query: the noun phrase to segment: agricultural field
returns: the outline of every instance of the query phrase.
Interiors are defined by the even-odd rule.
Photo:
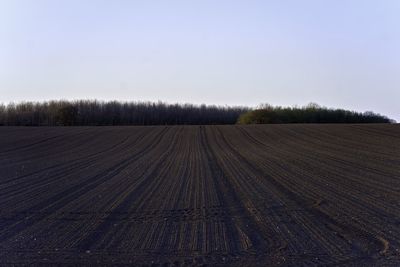
[[[212,266],[219,265],[242,266],[273,266],[400,265],[400,124],[288,124],[278,125],[76,127],[0,127],[0,265],[49,264],[81,265]]]

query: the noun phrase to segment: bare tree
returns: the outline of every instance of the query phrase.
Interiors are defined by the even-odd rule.
[[[111,101],[105,102],[94,100],[84,100],[72,101],[58,100],[60,101],[36,102],[30,102],[12,103],[0,106],[0,124],[5,125],[47,125],[51,126],[58,125],[162,125],[185,124],[234,124],[237,120],[240,114],[249,110],[247,107],[230,107],[184,104],[168,104],[161,102],[125,102]]]

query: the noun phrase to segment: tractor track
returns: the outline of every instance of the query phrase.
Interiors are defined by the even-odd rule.
[[[206,126],[58,127],[0,127],[0,250],[0,266],[31,265],[56,265],[215,266],[399,266],[400,260],[400,125],[297,124],[292,125]]]

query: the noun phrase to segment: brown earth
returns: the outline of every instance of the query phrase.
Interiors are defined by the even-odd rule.
[[[179,266],[184,265],[283,266],[400,265],[400,125],[298,125],[109,127],[48,127],[0,127],[0,265],[32,264],[37,265],[120,265]]]

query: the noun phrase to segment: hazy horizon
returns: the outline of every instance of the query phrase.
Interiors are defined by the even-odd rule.
[[[310,102],[315,102],[323,106],[361,111],[373,111],[400,121],[400,109],[398,104],[400,79],[400,2],[392,0],[380,1],[258,1],[170,1],[166,2],[150,1],[142,2],[132,1],[57,1],[43,0],[37,1],[0,1],[0,102],[89,99],[131,101],[161,101],[169,103],[182,103],[250,106],[254,107],[262,103],[285,106],[304,105]]]

